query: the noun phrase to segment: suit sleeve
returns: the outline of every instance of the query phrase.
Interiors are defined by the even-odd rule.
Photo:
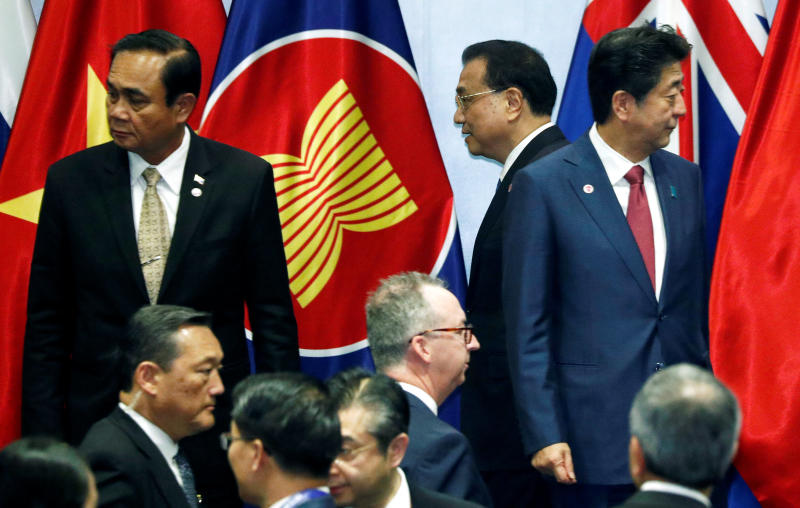
[[[504,219],[503,250],[503,304],[506,322],[506,335],[510,373],[525,452],[531,455],[543,447],[566,440],[559,408],[556,382],[552,359],[553,340],[552,331],[553,324],[552,313],[555,292],[554,275],[557,259],[555,230],[548,209],[547,197],[541,186],[526,169],[514,176]]]
[[[64,439],[66,433],[64,408],[67,371],[72,341],[69,323],[74,314],[74,295],[69,292],[71,274],[69,259],[68,239],[61,198],[59,182],[54,178],[54,171],[49,171],[40,213],[31,268],[23,360],[22,393],[22,435],[49,434]]]
[[[252,275],[248,281],[246,299],[253,336],[256,370],[262,372],[296,370],[300,369],[296,322],[289,287],[287,268],[271,165],[266,164],[267,168],[258,186],[251,214],[246,253],[247,273]]]
[[[98,507],[102,508],[109,507],[128,507],[132,508],[142,506],[142,498],[145,494],[142,490],[141,486],[137,487],[131,474],[125,471],[125,467],[118,458],[101,453],[91,452],[86,454],[95,478],[99,498]]]

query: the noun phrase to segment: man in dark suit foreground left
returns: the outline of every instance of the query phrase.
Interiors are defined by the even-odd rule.
[[[359,368],[342,371],[328,381],[331,398],[338,411],[341,426],[343,449],[331,466],[329,483],[331,494],[339,507],[363,508],[478,508],[480,505],[420,487],[409,481],[399,466],[408,448],[409,406],[403,391],[395,381],[382,374],[373,374]]]
[[[723,478],[736,452],[741,424],[741,415],[735,396],[709,372],[689,364],[679,364],[652,375],[635,398],[630,413],[631,438],[629,448],[630,474],[640,491],[620,506],[627,508],[658,508],[662,507],[703,508],[711,506],[709,498],[713,485]]]
[[[329,401],[325,387],[317,380],[301,373],[273,373],[252,376],[238,384],[233,393],[234,404],[230,432],[222,435],[221,444],[228,453],[228,459],[234,472],[242,501],[261,507],[302,508],[335,508],[334,502],[327,488],[328,470],[342,446],[339,423],[336,412]]]
[[[181,439],[213,427],[215,400],[224,390],[219,373],[223,356],[219,343],[210,328],[210,315],[184,307],[157,305],[142,308],[131,318],[124,350],[125,359],[121,372],[122,390],[119,404],[109,415],[92,426],[81,447],[96,477],[100,506],[129,507],[197,507],[199,498],[195,490],[193,473],[179,446]]]

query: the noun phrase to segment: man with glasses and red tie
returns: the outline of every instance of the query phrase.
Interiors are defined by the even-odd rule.
[[[520,170],[514,178],[507,205],[516,212],[505,215],[503,253],[503,300],[511,375],[525,449],[533,467],[554,478],[552,494],[554,506],[601,508],[621,503],[635,491],[628,473],[628,411],[635,395],[649,375],[667,365],[683,362],[705,365],[707,361],[707,279],[704,243],[704,214],[700,169],[694,164],[665,150],[672,132],[685,112],[682,64],[692,46],[671,28],[646,25],[613,31],[600,39],[593,49],[588,66],[588,84],[595,123],[580,139]]]
[[[410,408],[409,445],[401,465],[410,483],[491,507],[491,499],[478,471],[471,448],[463,434],[437,417],[438,407],[465,379],[471,352],[479,349],[480,345],[466,321],[466,316],[457,299],[438,278],[415,272],[406,272],[386,278],[369,297],[366,306],[367,333],[372,356],[377,369],[397,381],[406,393]]]

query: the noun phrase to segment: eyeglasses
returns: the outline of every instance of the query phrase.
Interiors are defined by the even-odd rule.
[[[360,453],[376,446],[377,446],[377,442],[373,442],[356,448],[351,449],[343,448],[340,452],[336,457],[335,460],[346,463],[354,460]]]
[[[233,441],[240,440],[245,441],[249,441],[253,439],[249,438],[233,436],[230,432],[225,432],[220,434],[219,439],[220,445],[223,451],[227,451],[231,445]]]
[[[420,332],[415,334],[414,336],[420,335],[424,335],[428,333],[435,332],[445,332],[456,333],[460,334],[464,342],[465,346],[469,344],[474,336],[474,329],[472,325],[467,325],[463,327],[443,328],[431,329]],[[409,343],[413,340],[413,336],[409,341]]]
[[[508,88],[501,88],[471,94],[465,95],[456,95],[455,100],[457,108],[461,108],[465,112],[468,108],[475,100],[475,98],[493,93],[500,92],[505,90]]]

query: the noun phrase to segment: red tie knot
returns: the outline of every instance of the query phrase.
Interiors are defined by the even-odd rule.
[[[635,165],[626,173],[624,177],[629,184],[632,185],[639,184],[640,186],[643,182],[644,168],[639,165]]]

